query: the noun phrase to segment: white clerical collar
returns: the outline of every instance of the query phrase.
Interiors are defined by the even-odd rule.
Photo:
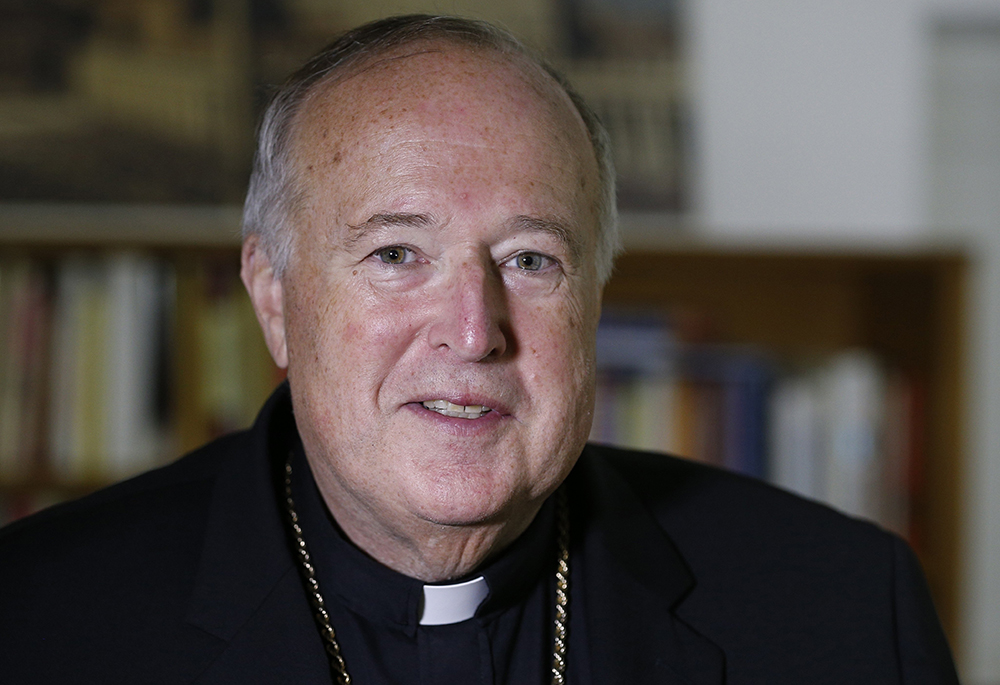
[[[423,607],[419,624],[424,625],[442,625],[456,623],[472,618],[489,591],[485,577],[481,576],[470,581],[449,585],[423,585]]]

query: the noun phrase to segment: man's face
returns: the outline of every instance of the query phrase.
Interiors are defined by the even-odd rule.
[[[311,463],[329,503],[390,533],[403,534],[416,522],[458,525],[496,523],[531,515],[571,469],[589,433],[593,405],[594,337],[600,306],[600,287],[596,278],[597,168],[582,122],[555,85],[494,56],[451,47],[413,46],[396,58],[383,59],[313,95],[297,121],[292,149],[305,191],[292,260],[282,280],[285,343],[296,419]]]

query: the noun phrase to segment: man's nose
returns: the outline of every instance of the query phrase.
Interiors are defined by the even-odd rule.
[[[502,356],[507,348],[507,303],[501,275],[498,268],[490,258],[470,258],[456,265],[444,285],[438,284],[440,297],[429,332],[429,342],[435,349],[448,348],[462,360],[473,362]]]

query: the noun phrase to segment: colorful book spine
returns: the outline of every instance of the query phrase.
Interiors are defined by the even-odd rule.
[[[42,448],[39,438],[44,415],[44,403],[47,385],[49,300],[45,275],[35,262],[23,258],[0,261],[0,478],[11,483],[27,478],[35,467]]]

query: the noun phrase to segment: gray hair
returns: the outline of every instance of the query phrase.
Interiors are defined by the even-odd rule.
[[[447,16],[407,15],[378,20],[346,32],[311,59],[277,90],[263,114],[258,133],[258,143],[244,207],[242,229],[243,239],[257,235],[279,279],[289,263],[293,249],[293,217],[303,201],[304,189],[296,175],[291,142],[294,119],[309,95],[320,83],[347,73],[365,61],[417,41],[439,40],[524,60],[539,67],[564,90],[584,122],[598,164],[600,191],[598,200],[599,232],[596,254],[598,278],[603,285],[610,276],[615,256],[622,250],[616,200],[615,174],[608,135],[597,116],[562,75],[508,32],[482,21]]]

